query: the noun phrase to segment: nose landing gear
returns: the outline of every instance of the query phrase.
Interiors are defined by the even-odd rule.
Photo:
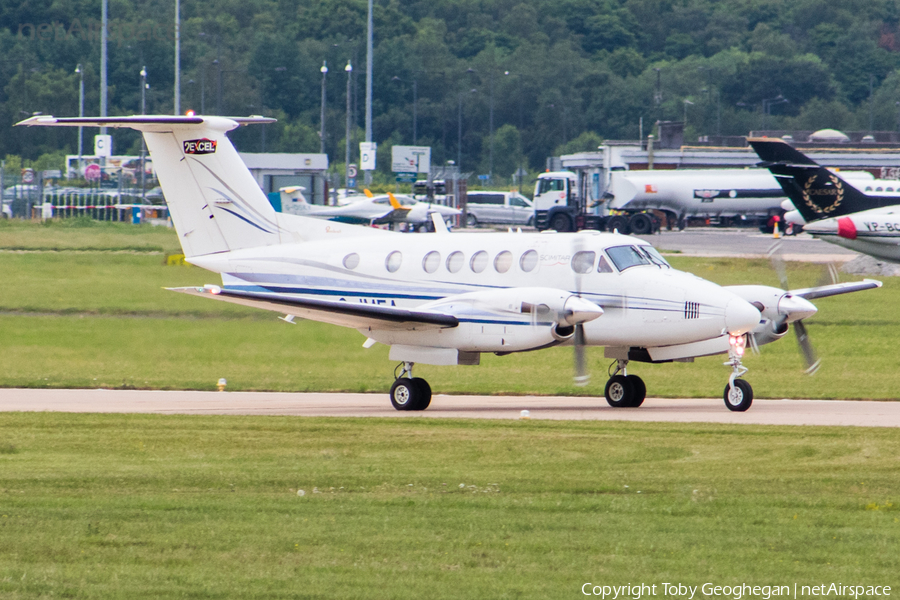
[[[750,408],[753,398],[753,390],[749,383],[740,378],[749,370],[742,365],[741,361],[746,345],[746,335],[730,336],[729,360],[723,365],[732,367],[732,372],[724,391],[724,399],[726,407],[731,411],[742,412]]]
[[[642,379],[635,375],[628,375],[626,371],[628,360],[617,360],[615,368],[605,387],[605,396],[609,405],[616,408],[623,407],[639,407],[644,401],[646,394],[646,387]]]
[[[395,381],[392,386],[390,392],[391,403],[396,410],[413,411],[425,410],[430,404],[432,396],[432,390],[426,380],[412,377],[413,362],[402,362],[395,370]],[[396,369],[401,369],[398,377]]]

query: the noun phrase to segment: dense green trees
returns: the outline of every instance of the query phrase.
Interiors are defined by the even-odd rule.
[[[383,147],[379,160],[392,144],[415,142],[432,146],[434,162],[461,159],[463,170],[507,178],[521,163],[538,170],[556,149],[586,148],[603,138],[636,138],[642,117],[646,134],[655,119],[687,119],[686,141],[704,134],[744,135],[752,128],[899,128],[900,4],[894,0],[451,0],[375,0],[374,137]],[[322,62],[328,65],[325,146],[334,163],[343,163],[347,62],[352,62],[353,150],[363,137],[366,0],[218,0],[206,3],[182,2],[182,109],[237,115],[260,113],[280,118],[263,132],[250,129],[234,132],[234,140],[246,151],[318,151]],[[0,156],[12,154],[32,159],[57,149],[75,152],[75,131],[15,130],[10,125],[33,112],[73,116],[78,110],[78,62],[85,66],[86,114],[99,114],[99,0],[0,0]],[[172,0],[117,1],[110,5],[109,114],[128,114],[140,111],[139,71],[145,64],[150,74],[149,112],[171,112],[173,104]],[[135,150],[139,141],[132,132],[115,132],[116,151]]]

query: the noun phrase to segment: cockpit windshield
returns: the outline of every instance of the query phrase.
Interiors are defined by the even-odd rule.
[[[617,270],[621,272],[631,267],[643,265],[650,265],[651,261],[635,246],[621,246],[611,247],[606,249],[607,254],[613,262]]]
[[[652,246],[646,245],[648,246],[638,246],[638,249],[644,253],[649,259],[653,263],[661,267],[668,268],[672,268],[669,264],[659,252],[657,249]]]

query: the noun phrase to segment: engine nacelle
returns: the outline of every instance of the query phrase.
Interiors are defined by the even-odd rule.
[[[789,329],[789,325],[783,321],[778,321],[766,320],[750,333],[758,347],[778,340],[785,336]]]
[[[602,308],[592,302],[563,290],[533,287],[534,288],[511,288],[467,293],[449,297],[421,306],[419,310],[433,310],[461,318],[493,315],[518,318],[525,324],[530,321],[534,325],[557,325],[560,330],[560,335],[564,335],[568,328],[597,318],[603,314]]]

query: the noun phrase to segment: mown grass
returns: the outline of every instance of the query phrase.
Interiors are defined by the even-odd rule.
[[[180,253],[180,247],[174,230],[164,227],[157,227],[144,224],[138,226],[125,223],[99,221],[84,217],[79,218],[53,219],[41,222],[24,221],[17,219],[0,219],[0,248],[11,250],[86,251],[90,250]]]
[[[217,283],[217,276],[197,268],[166,266],[162,252],[8,252],[0,252],[0,386],[48,387],[130,387],[160,389],[213,389],[220,376],[228,379],[230,390],[325,391],[386,391],[394,379],[386,348],[361,349],[364,337],[355,331],[309,322],[287,325],[271,313],[169,292],[162,288]],[[900,282],[887,277],[883,289],[817,300],[820,313],[806,322],[824,366],[814,377],[807,377],[792,334],[782,341],[763,347],[761,356],[748,355],[746,362],[757,397],[866,398],[895,399],[900,383],[894,351],[900,327]],[[587,389],[572,386],[570,348],[501,357],[483,354],[481,367],[417,367],[416,374],[427,378],[436,392],[451,393],[573,394],[602,396],[607,364],[600,349],[588,349],[594,381]],[[632,365],[632,371],[644,377],[651,395],[673,397],[708,397],[721,395],[728,373],[719,356],[688,364]],[[765,260],[671,257],[673,265],[722,284],[753,283],[777,285],[777,278]],[[791,287],[814,286],[822,273],[819,265],[789,264]],[[119,248],[132,233],[128,225],[100,224],[116,232],[107,242],[111,249]],[[54,226],[62,239],[92,228]],[[14,225],[30,232],[43,231],[43,225]]]
[[[662,583],[779,584],[835,582],[898,585],[900,505],[896,476],[900,439],[891,430],[580,422],[340,419],[118,415],[24,414],[0,414],[0,440],[17,448],[0,456],[0,596],[11,599],[45,597],[104,598],[546,598],[578,597],[582,584]]]

